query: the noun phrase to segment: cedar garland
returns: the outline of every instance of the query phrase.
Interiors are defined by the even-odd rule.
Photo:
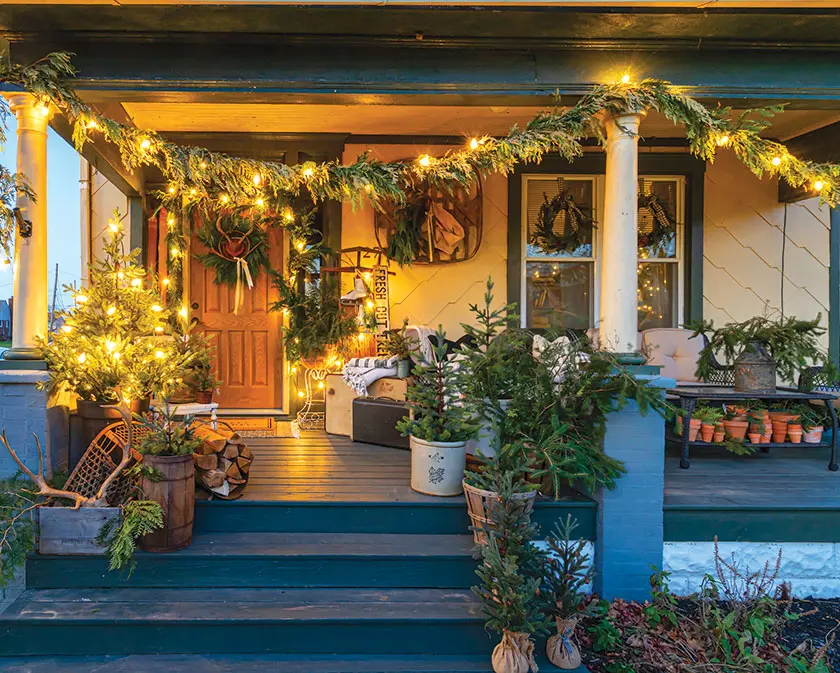
[[[708,108],[670,83],[656,79],[598,85],[574,106],[540,113],[523,128],[514,127],[505,138],[474,137],[464,148],[450,151],[439,157],[423,156],[415,161],[381,162],[364,153],[353,163],[344,165],[334,161],[289,166],[281,163],[236,157],[199,148],[176,145],[155,132],[121,124],[97,112],[81,100],[68,81],[76,74],[68,53],[57,52],[28,65],[0,64],[0,83],[18,85],[61,110],[74,124],[73,139],[78,150],[97,133],[118,147],[124,165],[130,170],[143,165],[157,166],[170,184],[161,196],[164,201],[177,198],[194,203],[203,202],[211,210],[221,204],[260,206],[267,199],[290,201],[302,194],[316,203],[329,199],[377,205],[387,198],[401,204],[417,179],[444,189],[472,183],[477,173],[509,173],[520,163],[538,163],[547,152],[556,153],[571,161],[582,154],[581,139],[593,136],[604,142],[602,114],[621,114],[629,110],[656,110],[675,123],[684,125],[691,153],[704,161],[713,161],[718,148],[729,148],[756,176],[777,175],[796,188],[809,183],[822,200],[832,206],[840,202],[840,164],[808,162],[791,155],[783,144],[759,136],[782,107],[777,105],[748,111],[733,119],[729,107]],[[9,232],[12,221],[0,210],[0,229]],[[9,114],[5,103],[0,105],[0,122]]]

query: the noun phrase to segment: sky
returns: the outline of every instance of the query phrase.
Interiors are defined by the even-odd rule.
[[[49,128],[47,152],[48,263],[49,274],[47,291],[51,302],[55,273],[55,264],[59,265],[59,290],[58,307],[62,303],[61,288],[64,284],[81,283],[80,196],[80,159],[75,149]],[[16,126],[13,114],[8,116],[7,144],[0,152],[0,162],[12,172],[16,172]],[[8,299],[12,294],[12,271],[10,266],[0,267],[0,299]]]

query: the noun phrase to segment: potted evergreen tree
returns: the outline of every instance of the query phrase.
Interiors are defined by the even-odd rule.
[[[526,515],[526,503],[517,497],[517,492],[512,473],[505,473],[499,485],[499,497],[492,505],[492,521],[486,523],[483,530],[486,540],[475,548],[480,562],[476,571],[481,583],[472,589],[482,602],[486,616],[485,629],[501,634],[501,640],[492,653],[492,665],[495,673],[526,673],[539,670],[534,660],[532,635],[547,633],[548,620],[544,612],[544,599],[539,594],[547,555],[533,543],[537,527],[530,523]]]
[[[195,490],[194,453],[203,441],[194,432],[192,416],[180,421],[174,417],[174,410],[168,406],[141,418],[148,431],[138,444],[137,450],[143,457],[144,470],[141,488],[148,499],[159,503],[164,511],[164,527],[141,538],[140,542],[142,549],[159,552],[172,551],[186,547],[191,543],[194,513]]]
[[[413,350],[413,345],[407,334],[408,319],[404,318],[401,328],[398,330],[392,330],[386,335],[385,342],[385,348],[389,354],[398,358],[397,365],[397,377],[402,378],[407,378],[410,373],[410,367]]]
[[[407,390],[406,400],[412,415],[398,422],[397,428],[404,436],[409,434],[412,457],[411,486],[416,491],[432,495],[452,496],[461,494],[466,460],[466,442],[474,435],[476,428],[473,413],[460,397],[463,375],[456,363],[447,357],[444,328],[438,327],[437,342],[433,349],[434,361],[417,363],[413,371],[414,377]]]
[[[58,315],[63,327],[41,344],[49,371],[49,379],[43,386],[51,391],[64,386],[77,396],[77,414],[84,422],[79,443],[84,450],[103,427],[121,418],[115,404],[124,400],[135,414],[148,409],[150,395],[166,394],[184,378],[191,355],[187,350],[179,352],[175,339],[171,338],[170,316],[143,267],[137,264],[140,249],[124,253],[124,236],[119,212],[115,211],[110,224],[111,237],[105,236],[102,259],[90,265],[90,286],[79,290],[64,288],[74,293],[75,305]]]

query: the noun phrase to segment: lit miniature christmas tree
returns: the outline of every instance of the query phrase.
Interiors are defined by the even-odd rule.
[[[81,290],[65,289],[74,293],[75,306],[61,313],[62,326],[42,347],[50,371],[49,390],[65,384],[82,399],[110,403],[123,399],[137,401],[153,394],[165,395],[182,377],[191,357],[190,353],[180,352],[170,332],[169,314],[154,289],[156,285],[136,261],[140,253],[139,249],[124,253],[124,236],[119,212],[115,211],[105,236],[102,259],[90,265],[90,286]]]

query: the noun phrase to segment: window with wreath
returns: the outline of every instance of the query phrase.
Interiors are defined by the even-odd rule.
[[[523,323],[529,328],[585,330],[595,326],[598,317],[600,270],[599,254],[601,233],[597,218],[603,209],[603,175],[523,175],[523,179],[522,304]],[[639,329],[678,326],[681,322],[682,274],[682,230],[685,206],[683,177],[643,176],[639,181],[639,237],[638,241],[639,277]]]

